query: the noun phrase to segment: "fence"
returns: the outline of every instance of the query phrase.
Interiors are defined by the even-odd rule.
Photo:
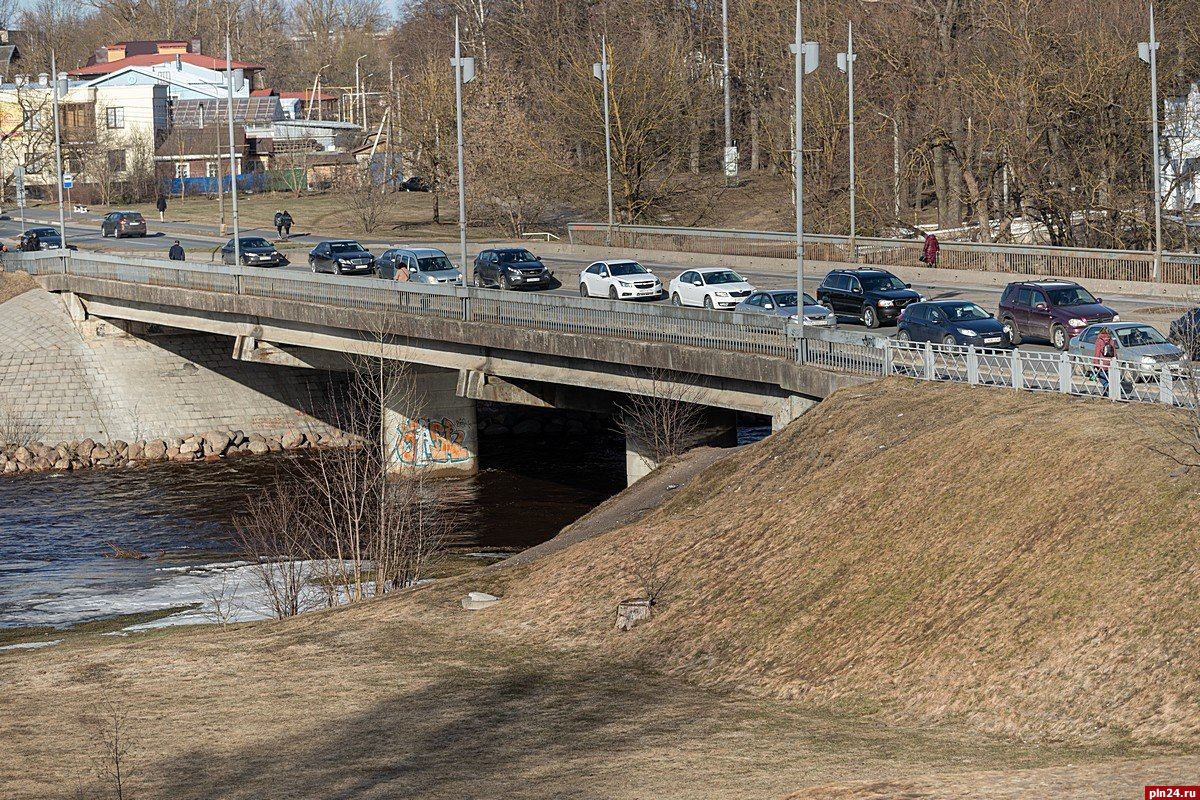
[[[1188,362],[1152,368],[1141,363],[1115,360],[1104,370],[1091,357],[1013,349],[994,350],[965,346],[907,342],[863,333],[809,327],[803,329],[786,318],[557,295],[534,295],[473,288],[404,284],[363,277],[339,277],[217,265],[194,266],[181,263],[94,254],[47,252],[8,254],[8,263],[36,275],[65,274],[112,281],[310,303],[349,309],[388,312],[643,342],[664,343],[782,359],[814,367],[867,377],[904,376],[919,380],[942,381],[1196,408],[1200,390],[1200,376]]]
[[[1200,255],[1168,253],[1162,255],[1160,272],[1156,279],[1154,253],[1142,251],[1101,250],[960,242],[942,242],[936,268],[945,269],[1080,279],[1149,282],[1189,285],[1200,283]],[[701,253],[746,257],[795,259],[795,233],[615,225],[611,229],[604,223],[572,223],[567,227],[571,243],[596,246]],[[848,237],[819,234],[805,234],[805,259],[862,264],[866,266],[919,266],[923,241],[864,237],[857,237],[852,248]]]
[[[302,190],[308,188],[304,169],[296,168],[237,174],[237,186],[241,192],[269,192]],[[227,175],[180,178],[176,177],[164,180],[162,188],[167,194],[179,196],[182,190],[184,196],[199,194],[216,195],[220,186],[220,191],[229,193],[230,177]]]

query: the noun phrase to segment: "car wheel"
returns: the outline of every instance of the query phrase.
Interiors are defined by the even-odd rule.
[[[896,337],[902,342],[911,342],[911,335],[907,329],[900,329]]]
[[[591,297],[586,283],[581,283],[579,289],[579,293],[581,297],[586,298]]]
[[[954,346],[958,344],[954,336],[948,334],[944,336],[942,341],[943,345]]]
[[[310,258],[309,263],[311,270],[314,274],[318,273],[318,268],[316,263],[314,259]]]
[[[868,305],[863,307],[862,316],[863,323],[867,328],[874,329],[878,328],[880,323],[877,313],[873,307]]]
[[[704,299],[703,304],[706,309],[713,309],[713,303],[712,299],[710,295],[705,295]]]
[[[671,296],[670,301],[672,305],[678,307],[682,306],[681,298],[678,293],[673,293]]]
[[[501,275],[499,282],[499,286],[502,290],[507,291],[511,290],[513,288],[510,279],[505,275]]]
[[[615,286],[610,286],[608,296],[610,300],[615,300],[619,299],[618,291]]]
[[[476,288],[479,288],[481,285],[481,281],[479,273],[476,269],[472,275],[472,281],[471,285]]]
[[[1007,334],[1010,342],[1013,346],[1017,346],[1021,343],[1022,339],[1020,332],[1014,320],[1010,318],[1005,318],[1002,323]]]
[[[1054,325],[1051,330],[1051,343],[1058,351],[1066,351],[1069,341],[1065,328],[1060,325]]]

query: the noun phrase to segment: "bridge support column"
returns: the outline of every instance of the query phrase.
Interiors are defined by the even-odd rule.
[[[818,401],[804,397],[792,395],[782,401],[776,411],[772,416],[772,433],[777,432],[788,425],[794,420],[816,406]]]
[[[704,425],[690,440],[687,444],[688,449],[700,446],[733,447],[737,445],[736,412],[726,409],[710,408],[706,411]],[[644,439],[633,431],[627,431],[626,436],[626,459],[627,485],[632,485],[658,467],[652,447],[648,446]]]
[[[391,442],[392,472],[418,471],[428,476],[463,476],[476,474],[478,470],[477,453],[478,437],[475,400],[458,396],[459,374],[458,370],[448,370],[414,365],[405,376],[387,403],[383,416],[385,431]]]

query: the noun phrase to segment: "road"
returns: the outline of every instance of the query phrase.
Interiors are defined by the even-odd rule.
[[[216,227],[191,223],[162,223],[148,218],[150,236],[118,240],[102,238],[99,231],[99,219],[95,214],[67,222],[67,242],[81,249],[164,257],[173,241],[178,239],[187,251],[190,263],[215,260],[215,252],[229,237],[219,237]],[[1104,297],[1106,304],[1117,310],[1125,320],[1144,320],[1165,332],[1168,320],[1178,315],[1177,302],[1127,296]],[[959,299],[972,301],[991,311],[996,311],[1001,292],[998,288],[943,285],[932,283],[914,283],[912,287],[930,299]],[[576,295],[578,274],[592,259],[557,255],[542,259],[563,284],[552,293]],[[796,287],[794,274],[739,268],[734,260],[730,265],[757,287],[767,289],[788,289]],[[285,251],[294,262],[283,270],[308,271],[304,254],[309,246],[331,237],[297,232],[292,236]],[[645,261],[644,265],[659,275],[666,286],[670,279],[691,266],[661,261]],[[0,219],[0,237],[13,243],[21,230],[20,222],[10,213]],[[40,209],[28,212],[27,226],[57,224],[57,216]],[[805,290],[813,296],[824,272],[814,272],[805,276]],[[386,241],[368,237],[358,239],[377,253],[386,245]],[[1047,343],[1029,342],[1023,348],[1037,350],[1052,350]],[[273,232],[247,229],[242,235],[261,234],[273,239]],[[863,326],[843,320],[842,327],[854,330],[868,330]],[[881,335],[894,334],[894,326],[878,329]]]

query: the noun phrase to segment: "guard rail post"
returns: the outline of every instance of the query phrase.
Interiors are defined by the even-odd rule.
[[[1072,376],[1073,372],[1068,353],[1064,351],[1060,353],[1059,364],[1059,392],[1065,394],[1071,394],[1072,384]]]
[[[1173,375],[1168,365],[1163,365],[1159,383],[1159,402],[1165,405],[1174,406]]]
[[[978,353],[974,344],[968,345],[967,356],[967,370],[968,384],[972,386],[978,385],[979,381],[979,368]]]
[[[935,380],[936,373],[934,355],[932,347],[932,343],[927,341],[923,350],[924,372],[925,379],[930,381]]]
[[[1011,365],[1012,385],[1013,388],[1019,390],[1023,388],[1023,363],[1021,351],[1015,347],[1011,350],[1011,357],[1012,361]]]
[[[1109,379],[1108,392],[1109,400],[1118,401],[1122,400],[1121,377],[1121,369],[1118,361],[1115,357],[1110,360],[1108,367],[1108,375]]]
[[[883,339],[883,376],[887,377],[893,374],[894,370],[894,356],[892,343],[892,339]]]
[[[471,299],[472,297],[472,287],[464,285],[464,292],[462,300],[462,321],[467,322],[471,322],[473,312]]]

